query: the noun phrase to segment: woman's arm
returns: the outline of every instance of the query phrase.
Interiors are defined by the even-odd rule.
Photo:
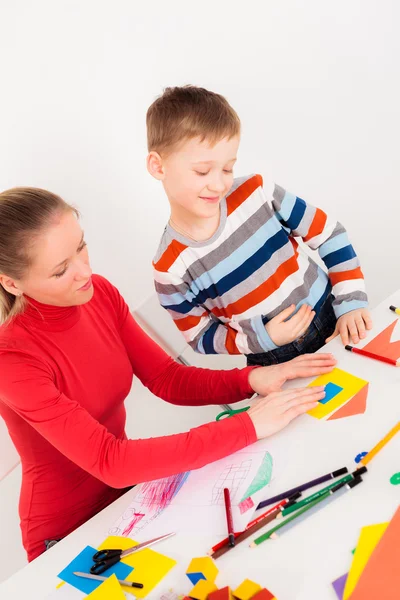
[[[220,422],[213,422],[193,429],[186,433],[156,438],[132,440],[120,440],[110,433],[79,404],[79,399],[69,399],[57,389],[50,371],[35,357],[22,353],[7,352],[0,356],[0,400],[6,404],[67,458],[92,475],[112,487],[119,488],[201,467],[243,448],[256,441],[255,429],[248,414],[240,414]]]

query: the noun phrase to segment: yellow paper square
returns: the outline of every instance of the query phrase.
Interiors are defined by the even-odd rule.
[[[129,588],[124,587],[124,591],[131,593],[138,598],[142,598],[149,594],[153,589],[167,574],[176,564],[176,561],[149,548],[146,548],[123,558],[121,562],[131,566],[134,570],[125,578],[129,581],[135,581],[144,585],[143,589]],[[117,536],[110,536],[99,546],[99,550],[108,548],[111,549],[120,549],[125,550],[140,543],[129,538]]]
[[[111,576],[92,592],[87,596],[88,599],[93,600],[126,600],[125,596],[115,574],[112,574]]]
[[[357,377],[340,369],[336,368],[332,372],[320,376],[310,383],[308,387],[320,386],[324,386],[329,383],[333,383],[343,388],[337,395],[325,404],[319,402],[318,406],[310,410],[307,414],[319,419],[321,419],[332,413],[345,403],[364,387],[368,382]]]
[[[348,599],[354,590],[359,579],[372,553],[387,528],[389,522],[367,526],[362,528],[359,539],[357,544],[352,563],[346,582],[343,597],[344,600]]]

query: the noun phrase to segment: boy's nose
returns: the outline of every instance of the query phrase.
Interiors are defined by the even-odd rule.
[[[225,188],[225,186],[222,178],[217,177],[215,178],[214,178],[212,182],[211,181],[208,187],[209,187],[210,191],[215,192],[222,192]]]

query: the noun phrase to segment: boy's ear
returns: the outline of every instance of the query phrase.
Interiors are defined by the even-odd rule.
[[[160,181],[164,179],[165,174],[162,159],[160,155],[156,151],[151,151],[147,157],[147,169],[150,174],[155,178]]]

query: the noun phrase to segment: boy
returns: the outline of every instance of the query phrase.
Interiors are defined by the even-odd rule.
[[[154,262],[155,284],[161,305],[169,311],[177,326],[193,349],[201,353],[246,354],[249,364],[272,364],[285,361],[305,352],[313,352],[340,333],[343,343],[358,343],[372,325],[368,311],[364,282],[358,259],[341,224],[329,220],[325,214],[277,185],[264,185],[260,174],[234,180],[233,171],[240,140],[240,120],[225,98],[202,88],[186,86],[167,89],[150,107],[147,114],[148,150],[147,166],[151,175],[162,182],[171,207],[171,217],[164,231]],[[324,272],[298,245],[295,237],[301,237],[310,248],[317,249],[328,270]]]

